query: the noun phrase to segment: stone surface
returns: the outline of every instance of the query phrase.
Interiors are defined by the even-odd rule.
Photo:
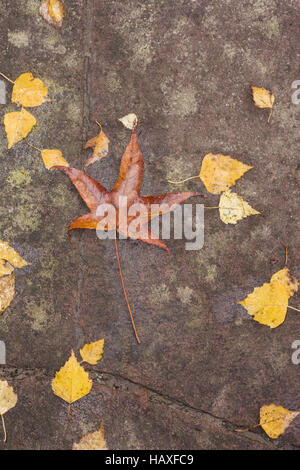
[[[14,79],[22,72],[31,71],[46,82],[53,102],[32,110],[39,124],[27,139],[39,148],[59,148],[72,166],[80,167],[90,152],[82,150],[85,140],[97,134],[96,120],[100,121],[111,142],[109,157],[89,167],[87,172],[110,189],[118,175],[120,159],[130,135],[117,118],[134,111],[142,121],[137,132],[146,162],[142,195],[181,190],[200,190],[204,194],[193,201],[216,207],[219,197],[208,194],[199,179],[177,187],[166,181],[198,174],[203,156],[208,152],[228,154],[253,167],[232,189],[263,214],[227,227],[220,221],[217,211],[205,211],[205,246],[198,252],[185,251],[185,240],[167,240],[171,255],[136,241],[119,241],[120,255],[129,296],[142,343],[139,347],[135,341],[122,291],[112,240],[101,241],[91,232],[76,233],[70,246],[65,233],[69,221],[86,211],[84,203],[64,175],[47,172],[38,153],[22,141],[7,152],[4,128],[0,127],[1,197],[0,238],[10,242],[32,265],[17,272],[17,295],[0,320],[0,339],[6,342],[8,365],[0,371],[19,391],[19,404],[6,415],[9,438],[6,448],[69,448],[85,434],[96,430],[103,418],[109,447],[115,449],[151,448],[194,449],[294,448],[300,446],[300,418],[296,420],[285,435],[272,442],[259,428],[245,434],[237,434],[234,429],[258,424],[260,406],[272,402],[299,411],[299,366],[291,364],[292,344],[297,338],[298,314],[289,309],[285,323],[274,330],[254,322],[237,302],[285,265],[284,246],[289,243],[289,269],[299,280],[299,167],[298,156],[300,107],[291,103],[292,83],[299,78],[297,48],[300,31],[300,1],[251,0],[238,8],[233,0],[215,2],[186,0],[85,2],[78,0],[66,5],[67,14],[61,34],[43,21],[38,14],[39,1],[29,0],[12,7],[11,2],[0,2],[2,72]],[[66,419],[67,406],[51,393],[50,380],[68,358],[71,350],[102,337],[106,338],[103,360],[93,369],[94,386],[90,395],[72,405],[73,427]],[[271,123],[267,124],[268,113],[253,106],[249,85],[262,86],[275,92],[276,100]],[[2,115],[17,108],[9,102],[10,87],[7,83],[7,106],[1,106]],[[289,302],[299,308],[298,293]]]

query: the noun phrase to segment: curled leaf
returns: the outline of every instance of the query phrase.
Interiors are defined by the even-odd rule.
[[[12,102],[14,102],[25,107],[35,107],[40,105],[47,101],[48,90],[40,79],[33,77],[32,73],[25,73],[16,78],[12,93]]]
[[[92,365],[96,365],[98,361],[102,358],[104,345],[104,339],[101,339],[101,340],[87,344],[86,343],[82,349],[80,349],[80,353],[83,360],[84,361]]]
[[[228,190],[222,193],[219,203],[219,212],[221,220],[226,224],[236,224],[238,221],[251,215],[261,214],[254,209],[245,201],[241,197],[234,193]]]
[[[269,437],[275,439],[282,435],[289,426],[292,421],[299,415],[299,412],[293,411],[286,409],[281,406],[277,406],[273,404],[262,406],[260,410],[260,424]]]
[[[95,137],[91,139],[85,144],[84,149],[93,148],[93,153],[92,157],[88,158],[85,163],[85,167],[86,167],[100,159],[104,158],[107,156],[109,148],[109,143],[110,141],[104,132],[103,132],[101,124],[97,123],[100,128],[100,133]]]
[[[119,118],[119,121],[127,128],[131,130],[132,130],[137,123],[138,123],[138,119],[136,115],[134,113],[130,113],[121,118]]]
[[[22,110],[18,112],[13,112],[5,114],[4,119],[4,123],[8,141],[8,150],[14,145],[23,139],[29,134],[32,129],[35,124],[36,126],[36,120],[34,116],[22,107]]]

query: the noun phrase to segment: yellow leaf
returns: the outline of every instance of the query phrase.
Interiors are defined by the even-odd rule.
[[[40,13],[43,18],[50,24],[53,25],[58,28],[61,28],[62,26],[63,21],[64,17],[64,7],[61,1],[57,0],[44,0],[41,4],[40,9]]]
[[[264,88],[258,88],[260,87],[251,86],[252,90],[253,98],[255,105],[260,108],[267,108],[271,110],[268,120],[268,123],[271,117],[274,103],[275,102],[275,98],[274,94]]]
[[[109,450],[105,439],[104,430],[104,426],[103,422],[102,422],[99,430],[93,433],[88,434],[81,439],[79,443],[74,443],[73,446],[73,450]]]
[[[127,128],[132,130],[134,126],[134,125],[138,123],[138,119],[136,115],[133,113],[131,113],[121,118],[119,118],[119,121]]]
[[[0,414],[3,415],[17,404],[17,395],[13,392],[13,387],[9,386],[7,381],[5,380],[0,380]]]
[[[256,287],[243,301],[239,302],[248,312],[248,314],[253,316],[255,320],[262,324],[267,325],[271,328],[277,327],[285,321],[289,298],[298,290],[298,281],[290,275],[288,268],[285,267],[273,275],[270,282],[264,284],[260,287]]]
[[[286,409],[281,406],[277,406],[273,404],[262,406],[260,410],[260,425],[268,435],[270,437],[273,439],[279,438],[278,437],[283,434],[293,420],[298,416],[299,412],[293,412]]]
[[[8,306],[9,306],[12,301],[14,297],[15,289],[15,276],[12,272],[12,274],[10,274],[0,278],[0,313],[1,315]]]
[[[4,260],[8,262],[13,266],[16,268],[20,268],[24,267],[28,265],[28,262],[21,257],[7,242],[2,242],[4,241],[0,240],[0,262]],[[1,275],[1,265],[0,267],[0,277]]]
[[[38,106],[42,104],[47,101],[46,97],[48,93],[48,91],[41,80],[33,77],[32,73],[24,73],[15,80],[15,82],[12,93],[12,101],[25,107],[33,107]]]
[[[57,149],[43,149],[45,150],[41,150],[41,153],[44,164],[47,169],[50,169],[51,167],[56,165],[69,167],[68,163],[63,156],[61,151]]]
[[[95,365],[96,365],[98,361],[102,358],[104,345],[104,339],[101,339],[101,340],[84,345],[84,346],[80,351],[81,356],[83,360],[84,361],[90,364]]]
[[[199,176],[208,191],[213,194],[218,194],[228,189],[235,184],[235,183],[245,172],[249,171],[252,167],[242,163],[228,156],[220,154],[213,154],[209,153],[203,159],[201,169]]]
[[[89,140],[84,147],[84,149],[91,148],[95,149],[94,150],[92,157],[88,158],[85,163],[85,167],[86,167],[100,159],[101,159],[107,156],[109,148],[109,143],[110,141],[104,132],[103,132],[101,124],[97,123],[101,129],[99,134],[95,137]]]
[[[256,106],[260,108],[272,108],[275,100],[275,95],[270,92],[264,88],[260,88],[258,87],[252,86],[253,99]]]
[[[78,362],[75,356],[73,350],[69,359],[56,375],[52,382],[52,389],[54,393],[65,401],[70,404],[74,402],[83,397],[89,393],[92,387],[92,380],[89,379],[89,375],[84,369]]]
[[[32,129],[35,124],[36,126],[36,121],[35,117],[22,107],[22,110],[18,112],[13,112],[5,114],[4,119],[4,123],[8,141],[8,148],[9,150],[12,146],[26,137]]]
[[[254,209],[245,201],[241,197],[234,193],[229,190],[221,194],[219,204],[219,211],[221,220],[226,224],[236,224],[238,221],[251,215],[260,214],[259,212]]]
[[[0,380],[0,415],[1,415],[4,434],[4,442],[6,442],[6,431],[4,419],[4,414],[15,406],[17,402],[18,397],[17,396],[14,392],[12,387],[7,384],[9,383],[5,380]]]

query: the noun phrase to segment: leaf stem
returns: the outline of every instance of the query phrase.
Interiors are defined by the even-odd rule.
[[[98,126],[99,126],[100,130],[101,131],[102,131],[102,127],[101,122],[100,124],[97,120],[95,121]]]
[[[115,237],[115,247],[117,259],[119,270],[122,286],[124,294],[128,309],[132,325],[135,335],[136,339],[139,345],[141,342],[137,332],[134,321],[133,316],[129,302],[125,286],[124,281],[122,270],[120,262],[118,246],[117,241],[116,235]]]
[[[7,76],[0,72],[0,75],[6,79],[8,81],[13,84],[14,84],[16,83],[7,77]]]
[[[300,310],[294,307],[288,305],[288,308],[292,309],[298,312],[300,312]]]
[[[38,148],[26,140],[25,139],[26,144],[39,151],[42,152],[42,150]]]
[[[3,442],[5,443],[7,440],[7,436],[5,423],[3,414],[1,414],[2,424],[3,428],[4,436]]]
[[[269,124],[273,111],[273,107],[272,106],[268,119],[267,123],[268,122]]]
[[[192,179],[200,177],[198,176],[200,175],[197,175],[190,177],[180,181],[174,181],[168,180],[169,183],[176,184],[181,184]]]

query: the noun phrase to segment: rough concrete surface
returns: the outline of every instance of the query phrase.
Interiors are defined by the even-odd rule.
[[[272,441],[259,427],[247,433],[235,433],[236,429],[258,424],[260,406],[274,402],[292,410],[300,410],[299,367],[291,362],[292,342],[299,338],[299,314],[289,309],[285,323],[274,330],[254,322],[238,302],[285,265],[284,246],[289,243],[289,269],[300,280],[299,253],[299,129],[300,107],[291,102],[292,83],[299,78],[300,0],[250,0],[246,2],[231,0],[85,0],[65,0],[66,16],[61,34],[38,16],[39,0],[0,1],[1,71],[13,79],[28,70],[46,82],[52,102],[31,110],[39,122],[27,139],[39,148],[59,148],[73,167],[81,168],[89,153],[83,149],[84,142],[98,131],[94,120],[100,121],[111,142],[109,157],[89,167],[87,172],[110,189],[118,175],[120,159],[130,135],[117,118],[134,111],[142,122],[137,131],[146,162],[142,194],[158,194],[169,191],[194,190],[204,194],[193,201],[216,207],[219,198],[208,193],[198,179],[177,187],[166,181],[198,174],[205,153],[223,153],[255,167],[234,186],[238,193],[263,214],[242,220],[235,226],[222,224],[216,211],[205,212],[205,245],[199,252],[185,251],[185,240],[167,240],[171,255],[137,241],[126,240],[119,243],[123,271],[142,344],[136,345],[120,283],[113,241],[99,241],[93,231],[77,231],[70,245],[66,235],[68,223],[87,210],[82,200],[65,175],[46,171],[39,153],[21,141],[8,152],[3,123],[0,128],[1,201],[0,238],[9,242],[32,264],[16,273],[16,298],[0,318],[0,338],[7,347],[7,365],[0,366],[0,376],[7,379],[19,395],[18,405],[6,414],[8,441],[0,449],[70,449],[84,434],[97,430],[103,418],[109,449],[291,449],[300,448],[300,415],[281,438]],[[77,352],[84,343],[105,338],[104,356],[97,366],[88,366],[94,385],[90,394],[72,405],[72,426],[67,419],[67,405],[52,393],[51,380],[73,350]],[[253,106],[249,85],[262,86],[275,92],[276,100],[271,123],[267,124],[267,112]],[[1,115],[18,108],[10,102],[11,85],[7,83],[7,105],[1,105]],[[300,297],[297,293],[289,302],[299,309]]]

